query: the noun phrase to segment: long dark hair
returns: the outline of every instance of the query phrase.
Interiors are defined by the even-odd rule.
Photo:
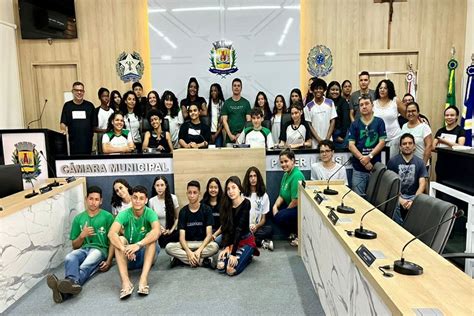
[[[131,91],[127,91],[123,96],[122,100],[123,108],[127,111],[123,114],[125,115],[128,114],[128,108],[126,102],[127,99],[129,95],[133,95],[135,98],[136,103],[134,109],[133,108],[133,112],[139,119],[141,116],[141,115],[139,107],[140,107],[138,98],[134,92],[130,90]]]
[[[291,107],[292,102],[291,100],[291,96],[293,93],[297,93],[299,95],[300,101],[301,102],[303,102],[302,94],[300,89],[299,88],[295,88],[291,90],[289,99],[288,103]]]
[[[124,117],[124,114],[121,112],[114,111],[109,117],[107,127],[107,132],[114,131],[114,127],[112,123],[115,118],[118,115],[122,115],[120,116]]]
[[[272,112],[270,109],[268,99],[266,95],[263,91],[259,91],[257,94],[254,104],[254,108],[258,108],[259,107],[258,102],[258,98],[261,94],[263,96],[264,100],[264,104],[262,110],[264,113],[263,112],[264,119],[268,119]]]
[[[211,122],[212,122],[212,97],[211,92],[213,87],[216,87],[218,93],[217,98],[218,98],[218,102],[223,104],[224,101],[225,103],[225,98],[224,98],[222,89],[219,83],[214,83],[210,86],[209,93],[208,114],[209,117]]]
[[[374,97],[375,100],[380,99],[379,88],[381,87],[382,83],[385,83],[387,88],[387,94],[389,99],[391,100],[396,97],[395,87],[394,86],[393,82],[389,79],[382,79],[378,84],[375,90]]]
[[[199,84],[196,78],[191,76],[188,82],[187,89],[186,93],[187,92],[186,98],[189,102],[190,101],[190,97],[189,90],[191,83],[195,83],[196,85],[196,94],[195,98],[198,99],[199,97]]]
[[[218,205],[221,201],[223,194],[221,183],[219,179],[215,177],[213,177],[209,179],[206,186],[206,192],[205,192],[201,201],[203,203],[210,206],[210,201],[211,197],[209,193],[209,188],[211,183],[214,182],[217,184],[218,188],[218,193],[216,198],[217,202]]]
[[[109,103],[111,108],[115,111],[117,111],[117,109],[121,112],[123,113],[123,110],[122,97],[119,91],[115,90],[113,90],[110,94],[110,101]],[[119,96],[121,100],[119,104],[116,104],[114,100],[116,95],[118,95]]]
[[[222,201],[220,214],[220,218],[223,235],[223,243],[228,244],[231,240],[235,229],[233,221],[234,214],[233,213],[233,209],[232,200],[228,197],[227,192],[227,188],[229,183],[233,183],[237,185],[240,191],[243,192],[243,190],[240,179],[236,176],[230,176],[225,183],[224,189],[226,193],[224,195]]]
[[[178,101],[174,93],[168,90],[167,90],[163,92],[163,93],[160,104],[160,109],[162,112],[164,116],[168,115],[168,111],[165,105],[165,101],[172,101],[173,105],[170,111],[170,115],[172,118],[176,117],[179,113],[180,109],[179,108]]]
[[[117,207],[121,206],[122,202],[122,200],[116,193],[114,187],[116,183],[120,183],[126,187],[127,187],[129,194],[132,195],[132,188],[128,182],[124,179],[123,178],[119,178],[114,181],[112,187],[113,191],[111,200],[111,204],[113,207]]]
[[[243,192],[245,196],[250,197],[251,193],[250,176],[250,174],[252,171],[256,173],[257,179],[256,189],[256,193],[258,197],[262,197],[266,192],[266,188],[261,173],[257,167],[253,166],[251,166],[246,172],[243,182]]]
[[[340,98],[342,97],[342,88],[338,81],[331,81],[328,86],[326,92],[326,98],[328,98],[334,101],[336,101]],[[339,97],[336,99],[332,99],[332,97],[330,95],[330,90],[332,86],[337,86],[339,89],[339,93],[340,91]]]
[[[281,94],[280,94],[276,96],[274,100],[273,115],[276,115],[278,111],[276,107],[276,102],[279,97],[281,98],[283,103],[282,114],[287,112],[288,108],[287,110],[286,102],[284,98]]]
[[[157,193],[155,189],[155,185],[157,181],[162,180],[165,184],[166,188],[164,194],[165,207],[166,221],[166,229],[170,229],[174,224],[175,218],[175,209],[172,197],[167,179],[163,176],[157,176],[154,180],[152,185],[151,192],[152,192],[151,197],[157,196]]]

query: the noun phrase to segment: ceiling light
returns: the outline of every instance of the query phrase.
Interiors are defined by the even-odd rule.
[[[168,10],[164,9],[150,9],[149,8],[148,13],[160,13],[165,12]]]
[[[276,54],[276,52],[275,52],[267,51],[269,52],[264,52],[264,55],[267,56],[275,56]]]
[[[163,38],[169,45],[175,49],[178,47],[167,37],[165,35]]]
[[[293,9],[300,10],[300,5],[290,5],[286,6],[283,6],[283,9]]]
[[[160,31],[154,26],[149,22],[148,24],[149,28],[153,30],[156,34],[164,39],[172,48],[176,49],[177,47],[171,40]]]
[[[162,55],[161,58],[161,60],[172,60],[172,56],[168,55]]]
[[[281,9],[281,6],[240,6],[238,7],[227,7],[227,10],[231,11],[248,10],[256,10],[275,9]]]
[[[170,10],[173,12],[180,12],[199,11],[217,11],[224,10],[223,7],[215,6],[217,7],[200,7],[182,8],[177,8]]]
[[[293,18],[290,18],[288,19],[282,34],[278,43],[278,46],[282,46],[291,25],[293,21]]]

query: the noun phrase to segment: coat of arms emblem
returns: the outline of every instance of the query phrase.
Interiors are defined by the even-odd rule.
[[[211,66],[209,69],[210,72],[219,75],[224,78],[228,75],[236,72],[238,69],[235,64],[237,59],[235,50],[232,46],[232,42],[228,41],[221,40],[213,43],[213,46],[210,52],[210,58]]]
[[[142,78],[144,70],[144,63],[139,53],[135,52],[131,53],[122,52],[117,59],[116,65],[116,69],[117,73],[122,81],[126,83],[130,81],[134,82],[138,81]]]
[[[40,165],[41,159],[40,155],[36,149],[36,145],[30,142],[20,142],[15,145],[15,150],[12,155],[12,162],[15,164],[20,164],[22,172],[22,176],[25,181],[30,182],[38,177],[41,173]]]

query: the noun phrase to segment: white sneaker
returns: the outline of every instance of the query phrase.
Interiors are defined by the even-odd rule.
[[[272,241],[270,240],[263,240],[262,243],[262,247],[263,249],[267,249],[271,251],[275,250],[274,249],[274,246]]]

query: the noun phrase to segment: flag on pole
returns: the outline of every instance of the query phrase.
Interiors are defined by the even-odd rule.
[[[466,91],[464,105],[462,112],[461,126],[465,129],[466,137],[465,146],[472,146],[473,119],[474,101],[474,81],[473,83],[474,75],[474,60],[473,64],[466,69],[466,72],[468,76],[466,88]]]
[[[458,63],[453,56],[447,64],[449,72],[448,84],[448,88],[446,101],[445,108],[449,107],[450,106],[456,106],[455,91],[455,70],[458,65]]]
[[[407,86],[407,93],[410,93],[413,97],[414,101],[416,101],[416,78],[415,74],[411,68],[410,69],[406,76]]]

